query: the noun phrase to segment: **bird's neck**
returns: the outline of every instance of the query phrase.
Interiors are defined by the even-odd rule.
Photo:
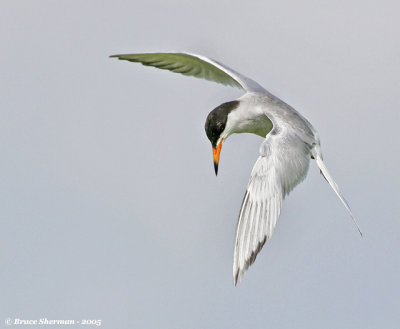
[[[240,105],[228,115],[227,125],[225,131],[225,139],[230,135],[236,133],[250,133],[255,134],[262,137],[266,136],[272,128],[272,123],[266,115],[261,107],[254,104],[246,98],[240,98]]]

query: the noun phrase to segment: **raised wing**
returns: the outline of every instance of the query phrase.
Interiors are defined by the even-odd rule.
[[[308,170],[311,147],[300,139],[288,127],[279,127],[275,125],[273,129],[267,136],[260,148],[260,155],[253,168],[250,179],[240,212],[237,227],[234,250],[233,277],[235,286],[240,281],[249,266],[253,263],[264,244],[271,236],[279,216],[283,200],[290,191],[305,178]]]
[[[115,57],[121,60],[125,60],[129,61],[142,63],[143,65],[150,66],[198,78],[202,78],[222,84],[241,88],[250,92],[265,92],[265,90],[256,82],[240,74],[226,66],[204,56],[187,53],[144,53],[142,54],[136,54],[114,55],[109,57]]]

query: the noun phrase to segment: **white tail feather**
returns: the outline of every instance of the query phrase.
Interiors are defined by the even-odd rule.
[[[318,145],[317,144],[314,148],[315,152],[314,156],[317,164],[322,174],[327,181],[330,185],[345,207],[349,213],[361,236],[362,236],[362,233],[356,219],[352,213],[352,212],[347,202],[342,195],[339,189],[339,188],[329,173],[329,172],[322,159],[322,156],[321,151]]]

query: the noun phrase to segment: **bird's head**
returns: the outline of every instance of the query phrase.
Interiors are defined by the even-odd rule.
[[[228,114],[239,106],[239,101],[230,101],[222,104],[210,112],[206,120],[205,125],[205,129],[207,136],[211,143],[213,150],[213,154],[214,168],[217,176],[218,170],[219,159],[223,141],[231,134],[228,121],[229,121]]]

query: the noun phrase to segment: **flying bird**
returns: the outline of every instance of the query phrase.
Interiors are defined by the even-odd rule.
[[[142,54],[127,54],[109,56],[125,60],[198,78],[202,78],[222,84],[237,87],[246,93],[238,99],[221,104],[210,112],[205,123],[205,132],[212,145],[214,168],[217,175],[222,144],[234,133],[251,133],[265,138],[260,146],[259,155],[252,170],[239,214],[234,247],[233,270],[233,280],[235,285],[241,280],[248,267],[252,265],[266,241],[271,237],[281,210],[283,200],[297,185],[305,179],[309,167],[310,159],[315,159],[322,175],[330,185],[349,213],[361,235],[361,231],[347,203],[324,163],[321,150],[319,135],[309,121],[293,108],[269,92],[256,82],[220,63],[204,56],[191,53],[146,53]]]

